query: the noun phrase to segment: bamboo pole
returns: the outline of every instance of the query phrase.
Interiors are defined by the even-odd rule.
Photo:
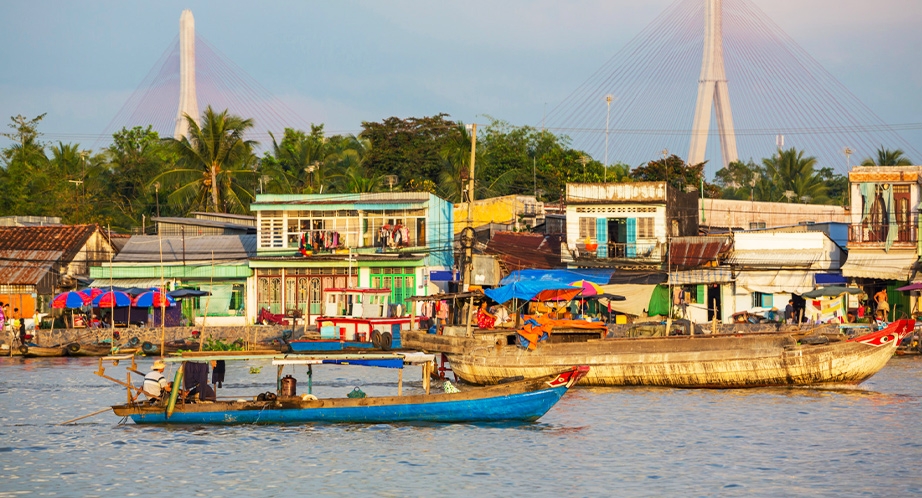
[[[164,281],[163,248],[162,241],[162,236],[158,226],[157,230],[159,247],[161,278],[161,286],[160,284],[161,293],[164,293],[165,284]],[[165,302],[161,302],[161,343],[160,354],[161,358],[165,357]]]
[[[91,417],[105,412],[111,410],[111,407],[107,407],[92,413],[79,417],[57,424],[58,425],[67,425],[77,421]]]
[[[397,397],[402,396],[403,378],[403,368],[399,368],[401,369],[398,369],[398,380]]]
[[[210,287],[211,291],[206,299],[206,304],[205,313],[203,313],[203,322],[202,329],[199,335],[199,351],[203,351],[203,343],[205,334],[206,324],[208,313],[208,309],[210,305],[210,299],[214,292],[213,279],[214,281],[214,251],[212,251],[211,268]]]

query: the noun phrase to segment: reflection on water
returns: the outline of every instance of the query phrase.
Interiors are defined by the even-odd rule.
[[[652,388],[589,388],[572,391],[538,423],[489,425],[319,425],[313,426],[149,427],[121,424],[110,412],[64,427],[55,424],[125,400],[123,389],[94,375],[95,359],[0,359],[0,462],[4,475],[0,497],[30,492],[74,496],[101,495],[322,495],[369,494],[388,496],[459,495],[507,496],[512,495],[767,495],[840,494],[903,495],[922,492],[918,463],[922,454],[922,358],[895,358],[883,371],[858,388],[804,389],[692,390]],[[393,394],[396,375],[393,371],[332,366],[314,369],[314,392],[321,396],[342,396],[356,385],[371,395]],[[274,368],[250,375],[249,365],[229,364],[223,396],[248,397],[274,388]],[[420,392],[419,369],[405,372],[406,392]],[[122,380],[126,375],[123,366],[107,366],[107,374]],[[304,368],[295,371],[299,392],[307,392]],[[138,370],[147,371],[151,360],[142,360]]]

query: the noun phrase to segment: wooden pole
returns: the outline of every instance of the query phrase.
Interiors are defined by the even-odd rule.
[[[401,369],[398,369],[398,382],[397,397],[402,396],[403,371],[403,368],[399,368]]]
[[[210,305],[210,299],[214,292],[213,282],[214,276],[214,251],[212,251],[211,272],[210,283],[210,287],[211,291],[206,299],[206,309],[204,314],[203,312],[203,321],[202,330],[200,330],[199,339],[199,351],[203,351],[203,344],[204,338],[209,305]]]
[[[161,302],[161,343],[160,354],[161,358],[165,357],[165,312],[164,308],[165,302]],[[162,242],[162,236],[158,225],[157,230],[159,246],[159,251],[161,268],[161,286],[160,284],[161,293],[164,293],[165,284],[164,279],[163,251]]]
[[[111,410],[111,407],[107,407],[92,413],[79,417],[60,423],[57,425],[67,425],[77,421],[97,415],[105,412]]]
[[[477,131],[476,123],[471,124],[471,153],[469,169],[467,204],[467,214],[466,227],[472,235],[472,239],[468,247],[464,247],[465,255],[465,264],[462,291],[467,292],[472,281],[473,265],[472,259],[473,253],[473,222],[473,204],[475,197],[474,191],[475,187],[474,173],[475,171],[476,146],[476,139]]]

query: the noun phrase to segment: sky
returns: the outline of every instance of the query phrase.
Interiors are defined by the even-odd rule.
[[[445,113],[460,121],[484,123],[492,116],[515,125],[540,126],[543,113],[561,101],[671,4],[672,0],[582,0],[578,1],[522,0],[446,2],[430,1],[270,1],[158,2],[33,0],[0,2],[0,45],[0,117],[9,125],[9,116],[47,114],[40,127],[46,141],[79,142],[88,148],[106,128],[177,35],[181,10],[192,9],[197,33],[308,122],[323,123],[328,133],[358,133],[364,121]],[[754,0],[755,4],[887,124],[919,124],[902,134],[922,151],[922,47],[922,0]],[[10,143],[0,137],[0,147]]]

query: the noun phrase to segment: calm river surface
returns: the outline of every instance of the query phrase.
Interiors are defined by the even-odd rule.
[[[93,359],[38,359],[0,358],[0,467],[0,496],[28,495],[89,496],[298,496],[343,495],[407,496],[703,496],[856,495],[899,496],[922,493],[922,358],[894,358],[881,372],[858,388],[847,390],[786,389],[706,390],[593,388],[573,390],[538,423],[500,426],[442,425],[301,426],[293,427],[254,426],[165,428],[122,425],[111,411],[66,427],[56,424],[124,400],[125,390],[92,374],[97,364]],[[395,371],[332,366],[315,369],[314,392],[321,396],[343,395],[357,385],[371,395],[395,393]],[[274,366],[252,375],[248,365],[230,362],[222,395],[251,396],[274,387]],[[420,390],[419,368],[405,373],[410,390]],[[106,368],[113,377],[125,379],[124,365]],[[298,368],[299,393],[306,392],[305,369]],[[147,372],[152,359],[141,359],[138,368]]]

